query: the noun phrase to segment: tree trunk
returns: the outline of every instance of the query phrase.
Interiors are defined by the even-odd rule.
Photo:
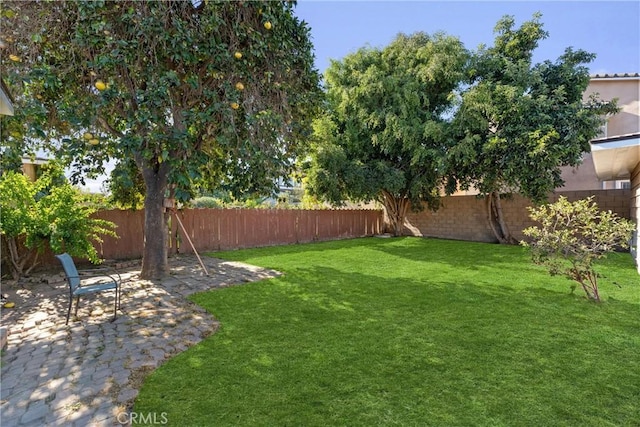
[[[168,178],[168,166],[166,162],[153,166],[143,165],[142,170],[146,191],[144,205],[145,212],[144,231],[144,245],[141,278],[146,279],[160,279],[169,272],[168,261],[168,229],[165,217],[164,201]]]
[[[14,280],[18,280],[24,275],[28,275],[33,268],[37,265],[38,259],[38,253],[37,248],[28,248],[24,246],[24,242],[20,243],[16,237],[12,237],[2,236],[2,237],[6,244],[6,247],[9,253],[8,260],[9,269]],[[28,263],[29,267],[25,269],[25,268]]]
[[[500,196],[499,192],[495,191],[486,195],[485,199],[486,203],[485,208],[486,206],[487,221],[494,235],[500,244],[517,244],[516,239],[512,236],[504,218]]]
[[[383,190],[382,193],[383,199],[382,201],[386,211],[394,236],[399,236],[403,235],[404,223],[407,212],[411,204],[408,198],[404,197],[397,197],[388,192]]]

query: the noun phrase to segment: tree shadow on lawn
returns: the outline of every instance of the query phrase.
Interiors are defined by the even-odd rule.
[[[503,245],[493,243],[471,242],[433,238],[400,237],[395,239],[400,244],[374,245],[373,248],[393,257],[420,262],[437,263],[465,270],[481,270],[485,267],[497,268],[506,271],[524,273],[533,273],[542,272],[548,277],[546,268],[532,263],[529,249],[521,246]],[[606,257],[606,261],[600,261],[595,264],[601,278],[608,279],[616,284],[634,286],[640,284],[632,258],[628,252],[613,252]],[[624,270],[624,277],[619,277],[620,269]],[[574,283],[569,280],[565,283]]]
[[[284,277],[253,284],[251,292],[246,292],[243,307],[229,306],[235,312],[246,311],[248,320],[254,316],[257,307],[268,307],[269,312],[278,313],[276,324],[285,326],[288,319],[314,318],[322,328],[329,322],[340,322],[360,317],[358,323],[386,325],[401,322],[412,323],[410,319],[424,318],[424,330],[431,330],[435,324],[444,333],[459,334],[462,328],[468,331],[500,325],[502,332],[519,335],[536,331],[554,338],[555,346],[563,340],[555,341],[559,336],[571,341],[571,335],[583,333],[585,329],[597,330],[603,328],[597,335],[635,336],[640,328],[640,311],[636,305],[626,301],[613,299],[597,304],[586,299],[582,294],[563,291],[561,287],[548,288],[531,285],[506,285],[499,282],[479,283],[466,279],[453,281],[445,276],[426,275],[418,279],[402,277],[382,277],[359,272],[346,272],[337,268],[320,266],[292,269]],[[214,296],[217,290],[211,293],[212,301],[204,294],[194,301],[216,312],[220,309]],[[293,302],[283,304],[283,299]],[[219,320],[224,321],[224,312]]]
[[[229,251],[208,253],[209,256],[250,262],[255,258],[310,254],[330,254],[334,251],[348,251],[354,249],[370,249],[379,251],[396,258],[416,261],[447,264],[456,267],[462,267],[472,269],[482,266],[493,265],[501,263],[507,264],[523,260],[528,260],[528,251],[524,248],[520,247],[477,242],[466,242],[454,240],[405,236],[401,237],[382,238],[370,237],[289,245],[258,248],[254,248],[247,251]]]
[[[472,269],[484,266],[490,266],[505,265],[509,266],[518,265],[522,261],[530,261],[528,250],[524,247],[512,245],[503,245],[492,243],[472,242],[433,238],[409,237],[394,238],[389,244],[374,245],[375,249],[391,256],[408,260],[425,262],[446,264],[455,267],[460,267]],[[522,266],[529,267],[524,262]]]
[[[503,286],[507,289],[544,289],[563,294],[574,294],[580,298],[583,294],[574,282],[561,276],[550,277],[544,267],[532,264],[528,249],[522,247],[441,239],[406,237],[381,239],[373,237],[299,245],[260,248],[243,251],[226,252],[223,257],[261,264],[268,267],[282,269],[287,274],[301,270],[298,265],[315,267],[336,265],[338,274],[345,272],[371,273],[371,280],[375,282],[382,277],[391,278],[391,283],[405,276],[415,281],[416,271],[422,271],[419,281],[447,281],[454,284],[464,282],[486,286]],[[614,262],[603,266],[602,282],[606,284],[603,294],[604,300],[620,299],[636,302],[640,297],[633,292],[638,283],[635,268],[630,268],[628,274],[620,274],[620,268],[633,263],[622,256],[627,254],[613,254]],[[370,250],[382,253],[382,257],[367,254]],[[295,254],[280,265],[280,258]],[[353,254],[355,261],[351,261],[350,251],[359,251]],[[273,256],[277,261],[263,261]],[[621,285],[621,290],[614,285]]]
[[[362,237],[343,239],[306,242],[284,245],[268,246],[235,250],[206,252],[205,255],[212,257],[240,261],[246,261],[252,258],[260,257],[281,256],[296,254],[329,253],[333,251],[340,251],[363,247],[375,247],[384,245],[394,240],[406,239],[407,237],[381,238],[371,237]],[[411,239],[423,239],[421,238],[408,238]]]
[[[516,283],[503,276],[490,281],[474,281],[464,276],[458,280],[445,275],[429,274],[426,270],[424,276],[418,278],[396,277],[382,277],[378,275],[348,271],[326,266],[311,266],[289,271],[283,279],[273,284],[275,290],[281,291],[287,297],[314,304],[319,308],[328,311],[341,310],[354,311],[354,306],[360,297],[364,304],[371,304],[389,298],[400,301],[403,305],[419,302],[428,310],[441,309],[448,304],[471,305],[471,312],[481,312],[485,309],[491,315],[500,307],[507,307],[513,310],[516,315],[521,316],[524,309],[531,306],[535,311],[542,306],[554,311],[563,310],[567,312],[589,310],[593,313],[604,313],[608,316],[640,319],[640,312],[635,304],[623,300],[611,299],[598,304],[588,300],[578,290],[571,292],[568,287],[564,287],[553,284],[540,286],[535,282]],[[543,315],[537,311],[533,313],[537,318]],[[300,285],[312,282],[312,286]],[[560,283],[569,282],[561,278]],[[539,273],[546,280],[545,273]]]
[[[630,408],[640,380],[634,359],[640,347],[637,331],[640,327],[640,314],[636,305],[618,300],[596,305],[579,296],[543,288],[527,287],[516,288],[501,284],[486,286],[465,280],[392,278],[324,266],[293,268],[285,276],[245,287],[233,289],[234,295],[224,296],[230,290],[217,290],[197,295],[195,301],[212,311],[223,307],[219,320],[230,327],[224,338],[227,348],[242,353],[262,355],[273,361],[268,369],[284,369],[274,376],[295,383],[289,371],[324,373],[318,377],[308,376],[305,391],[328,388],[324,375],[333,375],[324,399],[343,393],[342,383],[359,392],[342,397],[355,409],[352,413],[340,403],[323,403],[333,408],[332,419],[357,423],[371,416],[357,402],[361,396],[376,395],[382,386],[386,391],[380,410],[403,415],[410,402],[425,420],[446,414],[450,423],[466,424],[482,414],[481,420],[507,424],[516,419],[520,425],[535,425],[549,419],[579,421],[582,416],[593,417],[583,421],[587,424],[595,420],[631,421],[638,411]],[[200,356],[211,365],[216,365],[208,358],[220,352],[215,335],[210,338],[213,348]],[[242,350],[234,332],[240,330],[243,341],[252,336],[248,348]],[[258,400],[264,391],[259,376],[252,379]],[[243,407],[256,408],[256,403],[242,395]],[[336,364],[352,367],[336,371],[327,367]],[[230,383],[216,390],[221,391],[242,379],[230,378]],[[251,362],[257,373],[262,372],[258,362]],[[297,412],[320,410],[306,406]],[[283,403],[296,398],[284,395]],[[598,402],[585,407],[584,401]],[[277,393],[287,394],[286,387]]]

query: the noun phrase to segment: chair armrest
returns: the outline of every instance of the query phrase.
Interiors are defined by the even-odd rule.
[[[93,275],[94,272],[101,272],[105,276],[112,278],[115,282],[117,280],[111,276],[114,275],[118,276],[117,283],[121,283],[122,279],[120,274],[116,269],[105,267],[100,268],[82,270],[78,270],[79,276],[88,275],[95,277],[100,277],[99,275],[97,276]],[[108,271],[110,273],[104,273]]]
[[[122,280],[120,274],[116,272],[115,276],[117,276],[117,278],[110,274],[86,275],[82,275],[80,271],[78,276],[69,276],[68,279],[77,278],[81,280],[80,286],[83,286],[82,280],[92,280],[94,279],[98,281],[103,281],[106,279],[115,283],[117,287],[120,287]],[[84,283],[84,287],[88,284]],[[92,283],[88,285],[92,285]],[[91,272],[90,271],[85,272]]]

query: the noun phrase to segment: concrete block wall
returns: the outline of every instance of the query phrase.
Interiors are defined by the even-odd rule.
[[[466,196],[451,196],[443,198],[443,206],[435,212],[428,210],[416,213],[410,211],[405,222],[405,234],[419,236],[485,242],[493,242],[493,236],[487,224],[484,210],[485,200],[472,195]]]
[[[451,196],[443,198],[443,205],[438,211],[434,212],[427,210],[418,213],[410,212],[405,223],[405,234],[409,235],[484,242],[495,242],[496,240],[488,224],[485,211],[485,199],[471,195]],[[601,209],[614,211],[617,215],[627,219],[631,217],[631,191],[627,189],[601,190],[558,192],[549,196],[549,201],[556,201],[560,196],[564,196],[571,201],[586,198],[593,195],[595,201]],[[503,199],[502,203],[505,219],[514,237],[519,240],[524,238],[522,230],[537,223],[530,220],[527,208],[532,205],[530,201],[518,195]]]

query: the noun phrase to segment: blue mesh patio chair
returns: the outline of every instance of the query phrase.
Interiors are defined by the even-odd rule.
[[[79,272],[76,267],[71,256],[66,253],[58,255],[55,255],[62,264],[69,287],[70,294],[66,322],[68,324],[73,303],[73,299],[76,298],[76,306],[74,316],[77,317],[80,297],[84,295],[106,291],[115,291],[114,313],[113,320],[115,320],[117,311],[120,306],[120,292],[121,276],[116,271],[112,274],[94,274],[105,270],[103,269],[98,269]]]

